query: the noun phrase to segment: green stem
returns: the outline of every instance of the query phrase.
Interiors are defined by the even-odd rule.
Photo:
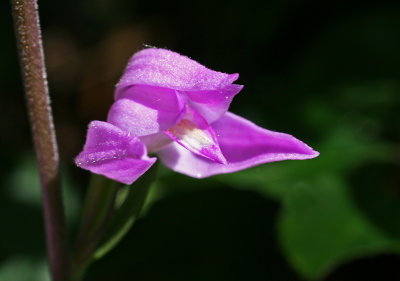
[[[82,221],[75,245],[75,250],[72,259],[72,280],[75,281],[81,280],[86,268],[91,262],[91,256],[101,240],[108,226],[114,210],[116,195],[119,189],[119,184],[102,176],[92,174],[92,178],[86,196],[86,200],[83,212]]]
[[[148,194],[152,183],[154,182],[158,167],[158,163],[156,163],[131,186],[127,186],[128,192],[121,206],[116,211],[112,218],[110,225],[102,240],[102,242],[97,249],[93,256],[94,259],[99,259],[107,253],[118,244],[121,239],[125,236],[136,220],[139,216]]]
[[[131,186],[125,186],[124,189],[120,189],[117,183],[104,177],[93,174],[91,183],[87,192],[85,206],[83,212],[83,218],[76,244],[75,250],[72,260],[72,281],[78,281],[82,280],[86,270],[92,262],[100,258],[110,251],[126,234],[138,216],[147,196],[151,183],[154,181],[157,168],[157,163]],[[123,200],[122,204],[117,204],[117,194],[119,199]]]
[[[26,95],[27,102],[34,142],[39,165],[39,169],[42,187],[47,241],[47,247],[51,272],[53,281],[65,281],[69,280],[69,257],[67,247],[67,236],[59,173],[59,158],[48,92],[44,59],[37,8],[37,4],[35,0],[11,0],[13,12],[17,43],[19,50],[19,54]]]

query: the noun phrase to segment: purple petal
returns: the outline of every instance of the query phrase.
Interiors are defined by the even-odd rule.
[[[232,85],[233,82],[238,79],[239,74],[227,74],[211,70],[205,67],[193,60],[187,57],[171,51],[163,49],[149,48],[136,53],[131,59],[123,76],[117,86],[114,98],[119,99],[124,96],[127,91],[130,91],[130,87],[134,85],[146,85],[176,90],[186,94],[194,102],[193,107],[197,109],[206,119],[210,123],[218,119],[221,115],[225,113],[232,99],[243,87],[239,85]],[[213,110],[209,110],[210,106]]]
[[[186,106],[186,98],[182,95],[173,90],[149,86],[133,86],[128,88],[112,106],[109,112],[107,121],[112,124],[137,136],[143,136],[157,133],[167,129],[177,124],[184,115]]]
[[[247,120],[232,113],[228,112],[220,119],[211,125],[217,135],[218,141],[222,152],[228,163],[227,165],[222,165],[201,157],[196,156],[178,145],[173,143],[167,146],[159,152],[160,159],[168,167],[176,171],[193,177],[202,178],[218,174],[229,173],[241,170],[263,163],[286,160],[300,160],[314,158],[320,154],[315,151],[304,143],[290,135],[282,133],[270,131],[262,128]]]
[[[138,52],[132,57],[123,76],[117,86],[116,99],[118,99],[122,88],[134,85],[148,85],[184,91],[220,90],[230,85],[238,78],[238,74],[227,74],[211,70],[203,66],[197,62],[187,57],[165,49],[149,48]]]
[[[122,130],[109,123],[98,121],[92,121],[89,126],[86,142],[83,151],[76,157],[75,162],[78,166],[82,168],[120,182],[126,184],[131,184],[151,167],[157,158],[151,158],[147,157],[147,153],[145,145],[139,139],[128,132]]]
[[[223,89],[225,90],[213,91],[185,92],[189,99],[189,103],[192,108],[196,109],[207,121],[210,124],[219,119],[228,109],[233,98],[236,94],[240,92],[243,87],[244,86],[240,85],[233,84]]]
[[[222,163],[226,164],[226,161],[220,150],[217,139],[213,130],[203,117],[198,114],[195,110],[188,107],[185,115],[181,121],[175,126],[163,132],[183,147],[195,154],[202,156],[222,164]]]

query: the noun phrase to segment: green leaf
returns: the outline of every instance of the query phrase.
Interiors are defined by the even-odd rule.
[[[349,189],[345,182],[334,175],[325,175],[305,184],[298,185],[290,190],[286,195],[283,201],[285,207],[278,225],[278,230],[282,247],[289,261],[302,276],[311,279],[320,278],[340,262],[361,256],[369,255],[386,252],[400,251],[400,244],[398,240],[393,239],[383,231],[369,221],[357,208],[348,195]]]
[[[352,191],[356,185],[349,182],[347,175],[369,163],[375,163],[381,165],[385,163],[395,163],[392,145],[382,142],[372,141],[360,131],[352,130],[350,126],[344,125],[335,129],[331,129],[330,133],[317,149],[322,153],[318,158],[305,161],[287,161],[267,164],[237,173],[215,177],[216,179],[239,189],[254,190],[267,197],[280,201],[284,205],[278,223],[278,234],[281,245],[287,259],[302,277],[308,279],[321,278],[341,263],[366,255],[391,252],[400,252],[400,240],[371,219],[371,215],[365,213],[365,208],[361,209]],[[389,210],[385,210],[385,214],[389,214]],[[377,214],[376,210],[370,213]],[[371,181],[363,184],[371,184]]]
[[[0,265],[0,280],[15,281],[31,281],[36,280],[47,281],[51,281],[49,276],[48,265],[44,257],[34,257],[16,255],[10,258],[9,258]]]

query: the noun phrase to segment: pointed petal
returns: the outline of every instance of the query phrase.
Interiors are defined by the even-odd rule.
[[[201,114],[206,120],[210,124],[219,119],[228,109],[235,95],[240,92],[243,87],[244,86],[240,85],[233,84],[221,90],[215,91],[186,92],[189,99],[189,105]]]
[[[212,123],[225,113],[232,99],[242,88],[243,86],[231,84],[238,79],[239,74],[227,74],[211,70],[191,59],[174,52],[163,49],[149,48],[136,53],[131,59],[123,76],[117,86],[114,98],[119,99],[134,85],[144,85],[175,90],[186,94],[193,101],[193,105],[208,122]]]
[[[145,86],[133,86],[128,88],[112,106],[109,112],[107,121],[112,124],[137,136],[143,136],[157,133],[167,129],[177,124],[184,115],[186,106],[186,98],[174,90],[165,89],[157,87]]]
[[[243,118],[228,112],[220,119],[212,125],[213,128],[218,137],[220,148],[228,163],[227,165],[222,165],[197,156],[192,154],[188,151],[173,143],[167,146],[159,152],[160,159],[168,167],[176,171],[193,177],[202,178],[218,174],[229,173],[241,170],[263,163],[286,160],[300,160],[314,158],[320,154],[315,151],[304,143],[290,135],[282,133],[270,131],[262,128]]]
[[[227,163],[220,149],[214,132],[210,125],[209,126],[205,119],[194,110],[188,107],[185,115],[181,121],[175,126],[163,132],[166,133],[165,134],[185,148],[193,153],[220,163]]]
[[[156,160],[156,158],[148,158],[146,148],[142,142],[136,137],[127,132],[120,129],[109,123],[98,121],[92,121],[89,126],[86,142],[83,151],[76,157],[75,162],[78,166],[94,173],[103,175],[109,178],[125,184],[131,184],[139,177],[149,169]]]

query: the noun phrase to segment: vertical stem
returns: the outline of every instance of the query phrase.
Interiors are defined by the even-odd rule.
[[[93,260],[93,253],[96,249],[109,225],[111,219],[114,212],[116,196],[119,190],[120,184],[114,181],[99,175],[92,174],[91,182],[86,193],[86,200],[82,216],[82,221],[71,260],[71,281],[79,281],[84,277],[85,271]]]
[[[54,281],[67,281],[69,278],[69,260],[67,246],[67,238],[61,188],[59,174],[59,159],[48,92],[44,59],[36,0],[11,0],[14,18],[17,42],[28,107],[35,147],[39,165],[39,169],[42,187],[48,255],[52,277]]]

